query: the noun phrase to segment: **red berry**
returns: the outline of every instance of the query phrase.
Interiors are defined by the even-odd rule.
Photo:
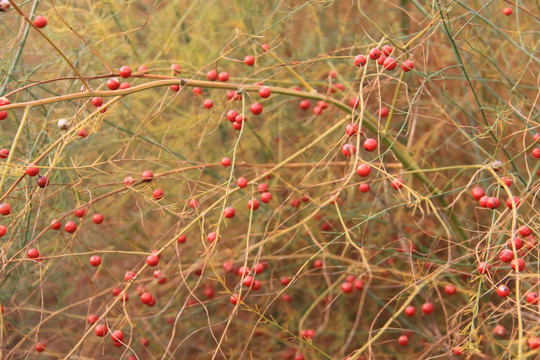
[[[1,237],[5,236],[7,232],[7,228],[5,226],[1,225],[0,226],[0,237]]]
[[[353,136],[357,134],[358,130],[358,126],[355,124],[348,124],[346,127],[345,131],[346,135],[351,136]]]
[[[147,338],[144,337],[139,340],[141,341],[139,341],[142,346],[147,347],[148,347],[150,342],[149,341]]]
[[[259,89],[259,96],[262,98],[268,98],[271,94],[271,92],[269,88],[265,86],[264,86]]]
[[[77,226],[75,222],[73,221],[69,221],[65,224],[64,228],[66,232],[71,233],[75,232],[77,228]]]
[[[413,69],[414,69],[414,64],[411,60],[407,60],[402,63],[401,67],[404,72],[408,72]]]
[[[120,69],[119,73],[122,78],[128,78],[130,77],[132,72],[129,66],[122,66]]]
[[[39,168],[35,165],[30,163],[26,169],[26,173],[27,175],[32,177],[38,175],[39,173]]]
[[[215,241],[219,241],[220,237],[219,238],[216,232],[211,232],[207,235],[207,239],[209,243],[213,243]]]
[[[500,206],[500,202],[498,198],[496,197],[489,197],[486,201],[486,206],[490,209],[495,209],[499,207]]]
[[[253,276],[249,275],[245,276],[243,281],[243,285],[247,287],[251,287],[253,284],[254,280]]]
[[[94,97],[91,102],[94,107],[100,107],[103,103],[103,99],[100,97]]]
[[[479,205],[482,207],[487,208],[487,200],[490,198],[487,196],[482,196],[479,200]]]
[[[61,228],[61,222],[59,220],[53,219],[55,220],[52,220],[50,225],[52,230],[57,230]]]
[[[528,226],[524,225],[518,229],[518,232],[521,236],[526,237],[527,237],[532,234],[532,231]]]
[[[511,15],[513,11],[513,9],[509,7],[507,7],[503,9],[503,14],[507,16]]]
[[[120,83],[118,79],[116,78],[112,78],[107,81],[107,85],[110,90],[116,90],[120,87]]]
[[[9,149],[0,149],[0,158],[2,158],[3,159],[8,157],[9,155]]]
[[[382,65],[383,65],[385,60],[386,60],[386,57],[383,53],[377,60],[377,64]]]
[[[44,17],[40,15],[38,15],[34,20],[34,25],[38,28],[44,28],[48,23],[47,19]]]
[[[11,214],[11,208],[9,204],[8,203],[4,203],[0,205],[0,214],[6,216],[10,214]]]
[[[38,352],[43,352],[45,350],[46,346],[44,342],[40,342],[35,345],[35,350]]]
[[[265,43],[266,44],[262,44],[261,47],[263,50],[263,52],[265,52],[269,50],[270,49],[269,45]]]
[[[235,294],[230,296],[230,302],[234,305],[236,305],[238,301],[242,300],[240,296],[238,295],[240,294]]]
[[[155,200],[159,200],[163,198],[164,196],[164,192],[163,190],[158,188],[153,191],[152,195]]]
[[[413,306],[410,305],[405,308],[404,312],[406,316],[411,317],[415,315],[416,313],[416,308]]]
[[[524,240],[518,237],[513,237],[515,238],[510,239],[507,244],[511,249],[513,245],[514,247],[515,245],[516,250],[520,250],[524,245]]]
[[[255,115],[257,115],[261,113],[263,109],[262,105],[259,103],[253,103],[250,107],[251,112]]]
[[[120,89],[126,89],[130,88],[130,84],[127,82],[122,82],[120,85]]]
[[[363,144],[364,149],[371,152],[372,151],[373,151],[377,148],[377,144],[378,145],[376,140],[372,138],[369,138],[365,140]]]
[[[320,115],[322,113],[323,109],[321,107],[317,106],[315,108],[314,106],[313,113],[313,114],[318,115]]]
[[[35,259],[39,258],[40,254],[38,250],[34,248],[32,248],[27,251],[27,257],[30,259]]]
[[[116,330],[111,333],[111,338],[113,341],[114,342],[122,342],[124,338],[124,333],[120,330]]]
[[[534,292],[531,291],[526,294],[526,301],[531,304],[533,305],[537,305],[539,301],[539,297],[538,293]]]
[[[210,81],[214,81],[218,79],[218,74],[216,70],[210,70],[206,75],[207,79]]]
[[[394,58],[390,57],[389,57],[385,59],[383,65],[386,70],[394,70],[397,64],[396,60]]]
[[[221,160],[221,164],[223,167],[227,167],[230,166],[231,163],[231,159],[227,157],[226,157]]]
[[[127,271],[124,276],[124,280],[127,282],[131,281],[131,280],[135,279],[136,275],[135,272],[131,271]]]
[[[92,219],[95,224],[101,224],[103,222],[104,218],[102,214],[94,214]]]
[[[480,262],[477,267],[478,272],[481,274],[489,274],[491,270],[491,267],[489,263],[484,262]]]
[[[170,67],[170,68],[173,73],[173,74],[177,74],[181,72],[181,68],[179,64],[172,64]]]
[[[159,260],[158,256],[152,254],[147,257],[146,261],[148,265],[153,267],[158,265],[159,261]]]
[[[307,100],[302,100],[299,105],[300,109],[304,110],[308,110],[310,106],[310,102]]]
[[[382,118],[386,118],[389,114],[389,108],[384,106],[378,110],[378,112],[380,117]]]
[[[474,188],[473,188],[471,192],[472,195],[475,200],[480,200],[484,195],[485,197],[485,192],[483,188],[478,186]]]
[[[80,217],[78,218],[82,218],[85,214],[86,212],[86,209],[84,208],[80,208],[75,211],[75,216]]]
[[[191,199],[189,203],[189,206],[194,209],[198,208],[200,204],[198,200],[194,199]]]
[[[237,184],[240,188],[244,188],[246,187],[248,183],[247,179],[246,179],[242,177],[237,179]]]
[[[180,90],[180,86],[176,84],[174,84],[170,86],[170,89],[175,92],[178,92]]]
[[[524,270],[525,266],[525,262],[523,259],[519,258],[515,259],[513,259],[510,263],[511,268],[515,271],[518,272],[520,272]]]
[[[351,98],[349,101],[349,106],[354,109],[359,105],[359,98]]]
[[[264,182],[259,184],[257,189],[259,193],[269,192],[267,191],[269,191],[269,187],[267,183]]]
[[[322,260],[315,260],[313,265],[315,269],[316,268],[322,268],[323,264]]]
[[[396,190],[401,189],[403,186],[403,180],[399,178],[398,178],[391,181],[391,186]]]
[[[364,193],[365,193],[369,192],[370,188],[369,184],[365,183],[363,183],[359,185],[359,190]]]
[[[48,177],[44,176],[38,176],[37,183],[37,185],[41,188],[45,188],[49,183]]]
[[[218,77],[219,81],[223,82],[227,82],[229,79],[229,74],[226,72],[222,72],[220,73],[219,73]]]
[[[371,167],[367,164],[360,164],[357,168],[357,174],[362,177],[365,177],[369,175],[371,171]]]
[[[342,154],[345,156],[349,157],[355,154],[356,150],[355,146],[352,144],[344,144],[342,148]]]
[[[152,181],[152,180],[154,176],[153,172],[149,170],[147,170],[142,173],[142,177],[143,181],[148,182]]]
[[[253,209],[253,211],[257,210],[258,209],[260,205],[258,200],[256,199],[252,199],[254,200],[248,200],[247,207],[248,205],[248,209]],[[262,196],[261,197],[262,199]]]
[[[200,95],[202,95],[203,91],[203,89],[199,87],[194,87],[192,90],[193,94],[197,96]]]
[[[507,263],[511,262],[514,258],[514,254],[512,250],[508,249],[503,249],[499,254],[499,256],[500,260],[506,263]]]
[[[87,318],[88,323],[92,325],[95,324],[98,320],[99,319],[97,315],[94,314],[90,314]]]
[[[501,325],[496,325],[493,331],[494,335],[498,337],[502,337],[506,335],[506,329]]]
[[[444,289],[447,295],[453,295],[457,292],[457,288],[455,286],[451,285],[446,285]]]
[[[186,241],[187,237],[185,234],[180,235],[177,239],[177,242],[180,243],[184,243]]]
[[[365,64],[367,63],[367,60],[365,56],[363,55],[357,55],[354,59],[354,63],[357,67],[361,67],[366,65]]]
[[[349,283],[350,282],[346,282],[341,285],[342,292],[343,291],[345,293],[351,293],[353,290],[353,284]]]
[[[513,208],[512,199],[517,207],[518,206],[520,205],[520,199],[518,197],[514,196],[512,197],[514,198],[507,198],[506,203],[507,207],[511,209]]]
[[[402,346],[407,346],[409,342],[409,338],[407,336],[403,335],[398,338],[398,343]]]
[[[203,104],[204,107],[208,109],[211,109],[214,105],[213,101],[209,99],[206,99]]]
[[[261,194],[261,201],[264,203],[268,203],[270,202],[272,198],[272,194],[268,192],[264,192],[266,193]]]
[[[540,159],[540,148],[536,148],[532,150],[532,157],[537,158],[535,159]]]
[[[364,282],[361,280],[358,280],[354,281],[353,285],[356,290],[360,291],[364,289]]]
[[[463,354],[463,348],[459,346],[458,346],[453,349],[453,353],[458,356]]]
[[[235,209],[232,207],[226,207],[224,210],[224,216],[227,218],[233,218],[235,215]]]
[[[0,121],[4,120],[6,119],[8,115],[7,111],[2,110],[1,112],[0,110]]]
[[[503,297],[507,297],[510,293],[510,289],[505,285],[499,285],[501,286],[497,287],[497,292],[498,296]]]
[[[432,314],[434,311],[434,305],[432,303],[428,302],[427,302],[423,304],[421,308],[423,313],[427,315]]]
[[[388,45],[384,45],[382,49],[383,54],[386,56],[388,56],[393,52],[394,48],[392,46]]]
[[[255,62],[255,57],[251,55],[247,55],[244,59],[244,63],[249,66],[253,66]]]
[[[377,60],[381,55],[380,49],[374,48],[369,51],[369,57],[373,60]]]
[[[533,336],[527,340],[527,344],[529,349],[534,350],[540,348],[540,338]]]
[[[82,137],[83,138],[87,137],[89,133],[88,130],[87,130],[83,128],[78,131],[78,136]]]
[[[95,255],[91,257],[90,260],[89,259],[91,265],[96,267],[100,265],[101,263],[101,258],[99,256]]]
[[[149,292],[145,292],[140,295],[140,299],[142,303],[147,305],[151,303],[153,299],[153,297]]]
[[[293,208],[298,208],[300,205],[300,200],[298,198],[294,197],[295,198],[292,198],[290,203]]]

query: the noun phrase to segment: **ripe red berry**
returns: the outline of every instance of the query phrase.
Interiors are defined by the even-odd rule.
[[[234,305],[235,305],[239,302],[238,301],[242,300],[240,296],[238,295],[240,294],[235,294],[230,296],[230,302]]]
[[[10,214],[11,214],[11,208],[9,204],[8,203],[4,203],[0,205],[0,214],[6,216]]]
[[[132,280],[135,279],[136,275],[135,272],[131,271],[127,271],[124,276],[124,280],[127,282]]]
[[[208,109],[211,109],[214,105],[213,101],[209,99],[207,99],[203,102],[203,106]]]
[[[310,102],[307,100],[304,100],[300,101],[299,105],[300,109],[304,110],[304,111],[309,109],[310,105]]]
[[[344,144],[342,148],[342,154],[345,156],[349,157],[355,154],[356,150],[355,146],[352,144]]]
[[[353,290],[353,284],[349,283],[350,282],[346,282],[341,285],[341,290],[345,293],[351,293]]]
[[[140,295],[140,299],[142,303],[147,305],[151,303],[153,299],[153,296],[148,292],[144,292]]]
[[[358,126],[355,124],[348,124],[346,127],[345,131],[346,135],[351,136],[353,136],[357,134],[358,130]]]
[[[500,202],[498,198],[496,197],[489,197],[486,201],[486,206],[490,209],[495,209],[499,207],[500,206]]]
[[[374,48],[369,51],[369,57],[373,60],[378,60],[376,59],[380,58],[381,54],[380,50],[376,48]]]
[[[47,345],[43,342],[40,342],[35,345],[35,350],[38,352],[43,352],[45,350],[46,346]]]
[[[245,276],[243,281],[243,285],[247,287],[251,287],[252,286],[254,281],[254,277],[250,275],[246,275],[248,276]]]
[[[116,90],[120,87],[120,83],[118,79],[116,78],[112,78],[107,81],[107,85],[110,90]]]
[[[386,57],[383,53],[377,60],[377,64],[382,65],[383,65],[385,60],[386,60]]]
[[[124,333],[120,330],[116,330],[111,333],[111,338],[113,342],[122,342],[124,338]]]
[[[226,157],[221,160],[221,164],[223,167],[227,167],[230,166],[231,163],[231,159],[227,157]]]
[[[99,319],[97,315],[94,314],[90,314],[87,318],[88,323],[92,325],[95,324],[98,320]]]
[[[427,302],[423,304],[421,308],[423,313],[427,315],[432,314],[434,311],[434,305],[432,303],[428,302]]]
[[[82,218],[85,214],[86,212],[86,209],[84,208],[80,208],[75,211],[75,216],[80,217],[78,218]]]
[[[159,260],[158,256],[152,254],[147,257],[146,261],[148,265],[153,267],[158,265],[159,261]]]
[[[194,87],[192,90],[193,94],[197,96],[200,95],[202,95],[203,91],[203,89],[199,87]]]
[[[371,152],[372,151],[373,151],[377,148],[377,144],[378,145],[376,140],[372,138],[369,138],[365,140],[363,144],[364,149]]]
[[[499,256],[500,260],[506,263],[507,263],[511,262],[514,258],[514,254],[512,250],[508,249],[503,249],[499,254]]]
[[[153,191],[152,195],[155,200],[161,200],[164,196],[164,192],[163,190],[158,188]]]
[[[447,295],[453,295],[457,292],[457,288],[455,286],[451,285],[446,285],[444,289]]]
[[[219,81],[223,82],[227,82],[229,79],[229,74],[226,72],[222,72],[220,73],[219,73],[218,77]]]
[[[177,239],[177,242],[180,243],[184,243],[186,241],[187,237],[185,234],[180,235]]]
[[[263,182],[264,183],[260,183],[257,188],[258,192],[261,193],[267,192],[269,191],[269,187],[267,183]]]
[[[510,16],[512,14],[513,10],[512,8],[508,7],[507,7],[503,9],[503,14],[507,16]]]
[[[48,177],[44,176],[38,176],[37,183],[37,185],[41,188],[45,188],[49,183]]]
[[[359,185],[359,190],[364,193],[365,193],[369,192],[370,188],[369,184],[365,183],[363,183]]]
[[[40,255],[39,251],[37,249],[33,248],[32,248],[28,250],[27,253],[28,258],[33,259],[37,259]]]
[[[61,228],[61,222],[59,220],[53,219],[55,220],[52,220],[50,225],[52,230],[57,230]]]
[[[538,293],[534,292],[531,291],[526,294],[526,301],[531,304],[533,305],[537,305],[539,301],[539,297]]]
[[[94,97],[91,102],[94,107],[100,107],[103,103],[103,99],[100,97]]]
[[[506,329],[501,325],[496,325],[493,331],[494,335],[498,337],[502,337],[506,335]]]
[[[152,180],[154,176],[153,172],[149,170],[147,170],[142,173],[142,177],[143,181],[148,182],[152,181]]]
[[[91,265],[96,267],[100,265],[101,263],[101,258],[99,256],[95,255],[93,256],[91,256],[89,261]]]
[[[40,15],[38,15],[34,20],[34,25],[38,28],[44,28],[48,23],[47,19],[44,17]]]
[[[174,84],[170,86],[170,89],[175,92],[178,92],[180,90],[180,86],[176,84]]]
[[[393,189],[398,190],[402,188],[404,183],[403,184],[403,180],[399,178],[392,180],[391,183],[392,188],[395,188]]]
[[[119,73],[122,78],[128,78],[130,77],[132,72],[129,66],[122,66],[120,69]]]
[[[260,205],[258,200],[256,199],[252,199],[254,200],[248,200],[247,207],[248,205],[248,209],[253,209],[254,211],[258,209]],[[261,197],[262,199],[262,196]]]
[[[405,308],[404,312],[406,316],[411,317],[415,315],[416,313],[416,308],[413,306],[410,305]]]
[[[518,232],[521,236],[526,237],[527,237],[532,234],[532,231],[528,226],[524,225],[518,229]]]
[[[259,103],[253,103],[250,107],[250,111],[255,115],[262,113],[263,108],[261,104]]]
[[[530,338],[527,341],[528,348],[532,350],[536,350],[536,349],[540,348],[540,338],[534,336]]]
[[[26,173],[27,175],[32,177],[38,175],[39,173],[39,168],[35,165],[30,163],[26,169]]]
[[[520,250],[524,245],[524,240],[518,237],[513,237],[515,238],[510,239],[507,244],[511,249],[513,245],[514,247],[515,245],[516,250]]]
[[[354,109],[357,107],[358,107],[359,103],[359,98],[351,98],[349,101],[349,106]]]
[[[360,164],[357,168],[357,174],[362,177],[365,177],[369,175],[371,171],[371,167],[367,164]]]
[[[103,222],[104,218],[102,214],[94,214],[92,219],[95,224],[101,224]]]
[[[268,203],[270,202],[272,198],[272,194],[268,192],[264,192],[266,193],[261,194],[261,201],[264,203]]]
[[[226,207],[224,210],[224,216],[227,218],[233,218],[235,215],[235,209],[232,207]]]
[[[219,238],[216,232],[210,232],[207,236],[207,240],[209,243],[213,243],[214,241],[218,241],[221,239]]]
[[[313,114],[318,115],[320,115],[322,113],[323,109],[321,107],[317,106],[315,108],[314,106],[313,113]]]
[[[463,348],[460,346],[458,346],[453,349],[453,353],[458,356],[463,354]]]
[[[385,56],[389,56],[393,51],[395,49],[391,46],[389,45],[385,45],[382,47],[382,51]]]
[[[404,72],[408,72],[413,69],[414,69],[414,64],[411,60],[407,60],[402,63],[401,67]]]
[[[255,62],[255,57],[251,55],[247,55],[244,59],[244,63],[249,66],[253,66]]]
[[[407,346],[409,342],[409,338],[405,335],[403,335],[398,338],[398,343],[402,346]]]
[[[172,64],[170,67],[170,68],[173,73],[173,74],[177,74],[181,72],[181,66],[178,64]]]
[[[519,258],[515,259],[513,259],[510,263],[511,268],[515,271],[518,272],[520,272],[524,270],[525,266],[525,262],[523,259]]]
[[[532,154],[531,152],[533,158],[540,159],[540,148],[536,148],[532,150]]]
[[[315,269],[316,268],[322,268],[323,264],[322,260],[315,260],[313,265]]]
[[[73,221],[69,221],[65,224],[64,228],[66,232],[71,233],[75,232],[77,228],[77,226],[75,222]]]
[[[8,157],[9,155],[9,149],[7,149],[3,148],[5,149],[0,149],[0,158],[3,159]]]
[[[218,74],[216,70],[214,69],[207,72],[206,76],[209,81],[214,81],[218,79]]]
[[[507,207],[511,209],[513,208],[512,200],[513,200],[517,208],[520,204],[520,199],[518,197],[514,196],[511,198],[507,198],[506,203]]]
[[[126,89],[130,88],[130,84],[127,82],[122,82],[120,85],[120,89]]]
[[[475,200],[480,200],[484,195],[485,197],[485,192],[483,188],[478,186],[474,188],[473,188],[471,192],[472,195]]]
[[[87,137],[89,133],[88,130],[87,130],[83,128],[78,131],[78,136],[83,138]]]
[[[491,267],[489,263],[485,262],[480,262],[477,267],[477,271],[481,274],[489,274],[491,270]]]
[[[363,55],[357,55],[354,59],[354,63],[357,67],[361,67],[366,65],[365,64],[367,63],[367,60],[365,56]]]
[[[510,293],[510,289],[505,285],[501,285],[497,287],[497,292],[498,296],[503,297],[507,297]]]
[[[259,96],[262,98],[268,98],[271,94],[271,92],[269,88],[265,86],[264,86],[259,89]]]
[[[246,187],[248,183],[247,179],[246,179],[242,177],[237,179],[237,184],[240,188],[244,188]]]
[[[2,237],[6,235],[7,231],[7,227],[6,227],[2,225],[0,225],[0,237]]]
[[[384,60],[383,66],[385,69],[390,71],[395,69],[397,63],[395,59],[391,57],[389,57]]]

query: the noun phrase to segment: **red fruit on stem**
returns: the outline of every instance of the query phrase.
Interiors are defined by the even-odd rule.
[[[92,219],[95,224],[101,224],[103,222],[104,218],[102,214],[94,214]]]
[[[363,144],[364,149],[371,152],[372,151],[373,151],[377,148],[377,144],[378,145],[376,140],[372,138],[369,138],[365,140]]]
[[[247,55],[244,59],[244,63],[249,66],[253,66],[255,62],[255,57],[251,55]]]
[[[380,58],[381,54],[380,50],[376,48],[374,48],[369,51],[369,56],[372,60],[376,60]]]
[[[34,20],[34,25],[38,28],[44,28],[46,25],[47,27],[48,22],[46,18],[40,15],[38,15]]]
[[[120,87],[120,83],[118,79],[116,78],[112,78],[107,81],[107,87],[111,90],[116,90]]]
[[[77,226],[75,222],[73,221],[69,221],[65,224],[64,228],[66,232],[71,233],[75,232],[77,228]]]
[[[365,56],[363,55],[357,55],[354,59],[354,64],[358,67],[364,67],[367,62],[367,60]]]
[[[101,258],[99,256],[95,255],[91,257],[89,261],[92,266],[96,267],[100,265],[101,263]]]
[[[122,66],[120,69],[119,73],[122,78],[128,78],[130,77],[132,72],[130,67],[128,66]]]

